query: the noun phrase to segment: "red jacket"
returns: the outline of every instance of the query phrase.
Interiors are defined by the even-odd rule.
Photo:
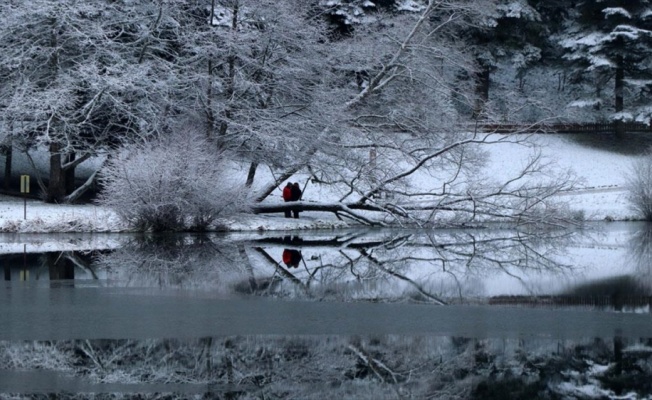
[[[288,265],[292,264],[292,254],[290,250],[285,248],[282,254],[282,259],[285,264]]]
[[[289,201],[292,200],[292,192],[291,187],[285,186],[287,187],[284,187],[282,196],[285,201]]]

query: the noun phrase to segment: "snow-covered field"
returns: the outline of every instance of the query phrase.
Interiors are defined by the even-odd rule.
[[[563,135],[541,135],[533,138],[540,144],[543,155],[560,170],[570,168],[582,180],[578,190],[562,194],[564,200],[569,200],[572,208],[583,213],[587,220],[628,220],[637,218],[627,204],[625,185],[627,172],[636,156],[628,155],[586,147],[571,141]],[[29,199],[26,204],[19,198],[0,196],[0,230],[7,232],[117,232],[126,230],[126,226],[110,211],[94,205],[51,205]],[[232,230],[277,230],[330,228],[347,226],[343,222],[336,220],[330,213],[303,212],[300,219],[286,219],[281,215],[239,215],[220,222]],[[487,175],[499,178],[516,170],[531,154],[531,149],[512,144],[490,145],[491,162],[487,167]],[[303,196],[306,201],[315,200],[328,201],[327,196],[312,184]],[[281,201],[280,196],[272,196],[271,201]]]
[[[533,138],[541,145],[542,154],[553,164],[558,171],[569,169],[579,178],[580,183],[577,190],[563,194],[564,200],[569,200],[572,208],[579,211],[583,211],[587,220],[627,220],[636,219],[636,215],[629,209],[625,188],[628,173],[636,156],[627,155],[609,151],[586,147],[571,140],[568,136],[560,135],[541,135]],[[514,171],[517,166],[525,160],[528,154],[526,149],[510,144],[496,146],[490,149],[492,161],[489,166],[495,176],[506,175]]]

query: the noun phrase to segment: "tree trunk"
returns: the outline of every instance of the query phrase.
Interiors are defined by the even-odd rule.
[[[624,109],[624,98],[623,94],[624,84],[624,78],[623,57],[619,55],[616,58],[615,85],[614,89],[615,99],[615,112],[618,113],[622,112]],[[615,121],[615,132],[617,137],[622,137],[624,134],[624,130],[623,121],[619,119]]]
[[[254,162],[253,161],[250,165],[245,186],[247,187],[251,187],[254,181],[255,175],[257,169],[258,163]]]
[[[72,166],[65,171],[65,185],[66,189],[65,194],[68,195],[74,192],[75,188],[75,166]],[[74,161],[76,156],[74,152],[69,154],[64,158],[66,158],[65,162],[66,164],[70,163]]]
[[[50,168],[48,188],[46,195],[45,201],[49,203],[59,203],[64,201],[66,193],[66,185],[65,172],[62,167],[62,158],[60,146],[58,143],[51,143],[49,148],[50,156]]]
[[[206,136],[209,141],[212,137],[215,124],[215,116],[212,107],[212,101],[213,93],[212,89],[213,83],[213,65],[212,60],[208,60],[208,82],[206,96],[207,96],[206,103]]]
[[[219,130],[219,144],[218,149],[223,149],[225,145],[225,137],[227,132],[229,121],[232,117],[231,104],[235,91],[235,76],[236,68],[235,70],[236,58],[232,43],[229,50],[229,54],[227,58],[227,70],[225,94],[228,102],[224,108],[223,116]],[[238,3],[235,3],[232,10],[231,31],[235,34],[237,31],[239,23],[238,17],[239,9]]]
[[[13,150],[11,145],[7,145],[4,149],[5,157],[4,184],[3,186],[4,190],[9,191],[10,189],[11,178],[12,168],[12,158]]]
[[[481,119],[484,112],[485,106],[489,99],[490,77],[491,72],[489,67],[481,66],[481,69],[476,76],[476,96],[475,105],[473,113],[473,119]]]
[[[308,211],[331,212],[340,215],[346,216],[359,222],[370,226],[381,225],[384,223],[375,221],[356,212],[360,210],[383,212],[388,210],[369,204],[349,203],[351,204],[341,203],[322,203],[295,201],[293,202],[271,204],[257,204],[251,207],[251,211],[255,214],[259,214],[278,213],[288,211],[295,211],[299,212]]]
[[[613,338],[614,356],[615,366],[614,371],[617,376],[621,376],[623,371],[623,354],[624,344],[622,336],[617,335]]]

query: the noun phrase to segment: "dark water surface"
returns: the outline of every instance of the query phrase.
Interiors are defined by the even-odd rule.
[[[426,398],[430,399],[611,398],[652,398],[652,322],[650,315],[652,288],[650,229],[646,224],[610,224],[580,232],[519,232],[508,229],[417,231],[397,230],[259,233],[248,234],[131,236],[125,235],[0,235],[0,271],[5,274],[0,286],[0,398],[133,398],[136,394],[142,398]]]
[[[77,377],[72,377],[58,372],[46,371],[5,371],[0,376],[0,386],[5,391],[11,393],[23,393],[27,392],[34,396],[41,394],[55,393],[59,392],[84,394],[105,393],[174,393],[180,395],[198,395],[214,390],[222,392],[227,392],[234,389],[226,385],[167,383],[138,383],[128,384],[116,382],[112,383],[96,383]]]
[[[227,299],[213,298],[208,294],[196,296],[185,291],[160,289],[152,290],[113,288],[82,288],[66,287],[51,289],[13,287],[2,291],[0,319],[0,340],[142,339],[153,338],[187,338],[208,336],[249,335],[357,335],[384,334],[456,336],[479,338],[512,338],[541,337],[553,339],[578,339],[588,337],[612,337],[616,335],[634,338],[645,337],[650,334],[651,322],[649,314],[603,312],[593,310],[571,309],[535,309],[520,307],[495,307],[484,305],[465,305],[435,306],[420,304],[313,302],[302,300],[244,299]]]

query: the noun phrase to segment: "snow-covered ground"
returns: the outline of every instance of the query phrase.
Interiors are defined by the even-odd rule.
[[[637,216],[629,209],[625,191],[626,175],[634,160],[634,156],[586,147],[572,141],[563,135],[541,135],[533,138],[541,145],[543,155],[561,170],[571,168],[582,181],[579,189],[562,195],[565,200],[569,200],[572,208],[583,213],[587,220],[633,220]],[[0,231],[9,232],[118,232],[128,229],[112,211],[93,205],[52,205],[29,199],[25,204],[21,198],[0,196]],[[283,230],[346,227],[345,223],[337,220],[329,213],[303,212],[300,219],[286,219],[281,215],[241,215],[220,221],[231,230]],[[512,144],[490,145],[491,162],[487,167],[488,175],[498,178],[518,169],[531,154],[531,149]],[[310,186],[305,195],[306,202],[311,199],[330,200],[315,186]],[[275,196],[271,201],[281,201],[280,196]]]
[[[574,210],[583,211],[586,219],[591,221],[608,220],[628,220],[637,219],[635,213],[631,211],[627,199],[626,187],[627,176],[636,157],[615,152],[588,147],[577,143],[567,135],[538,135],[533,138],[541,145],[542,153],[547,160],[555,165],[556,169],[560,171],[569,169],[578,177],[580,182],[577,190],[562,194],[564,200],[568,200]],[[494,176],[507,176],[515,170],[528,156],[528,150],[512,144],[496,145],[490,149],[492,161],[489,166]]]

